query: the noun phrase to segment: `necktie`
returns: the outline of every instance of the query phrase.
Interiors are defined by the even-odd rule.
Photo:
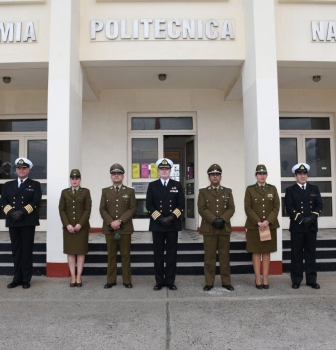
[[[120,192],[119,191],[119,189],[118,185],[115,189],[116,193]]]
[[[167,185],[165,180],[164,183],[164,187],[168,186]]]
[[[218,188],[216,186],[214,189],[217,194],[218,192]]]
[[[302,186],[302,190],[305,190],[305,186],[303,184]]]
[[[260,187],[262,190],[263,192],[264,190],[264,186],[260,186]]]
[[[21,185],[22,185],[23,181],[24,180],[20,180],[19,189]]]
[[[77,190],[75,189],[74,188],[73,193],[76,194]]]

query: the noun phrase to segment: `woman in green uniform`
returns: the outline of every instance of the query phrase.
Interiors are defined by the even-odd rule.
[[[71,277],[70,287],[82,287],[82,281],[81,277],[85,260],[85,256],[88,252],[88,238],[90,225],[89,221],[92,203],[90,192],[88,189],[80,187],[81,177],[80,171],[77,169],[72,169],[70,175],[70,179],[71,187],[63,190],[61,194],[59,206],[59,212],[63,226],[64,254],[68,254],[68,261]],[[77,261],[77,277],[76,274],[76,259]]]
[[[257,181],[255,184],[248,186],[245,193],[244,205],[247,218],[245,225],[247,231],[246,236],[247,241],[246,250],[252,253],[252,260],[255,276],[256,289],[269,289],[268,275],[270,263],[270,253],[277,251],[277,240],[276,229],[280,227],[277,218],[280,207],[280,202],[277,190],[275,186],[266,183],[267,175],[267,168],[263,165],[257,165],[255,175]],[[263,231],[269,227],[271,236],[271,240],[261,241],[259,231]],[[263,282],[261,280],[261,262],[262,260]]]

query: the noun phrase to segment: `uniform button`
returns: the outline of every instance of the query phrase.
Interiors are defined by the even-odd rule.
[[[159,211],[162,213],[162,210]]]
[[[160,200],[160,203],[162,203],[162,200]]]
[[[218,201],[219,201],[219,199],[215,200]]]
[[[218,213],[218,211],[215,212]]]
[[[75,212],[72,213],[75,214]]]
[[[303,214],[303,210],[301,213]]]
[[[263,207],[265,206],[264,204]]]
[[[224,206],[224,210],[225,209],[228,207]]]
[[[218,207],[218,204],[215,206]]]
[[[12,198],[15,199],[15,197]]]
[[[261,200],[264,201],[264,198]]]
[[[115,217],[118,218],[118,216]]]
[[[303,206],[300,207],[303,209]]]
[[[116,204],[116,207],[118,207],[118,204]]]
[[[172,205],[169,206],[172,207]]]
[[[76,217],[72,218],[75,219],[75,218]]]
[[[118,212],[118,210],[115,211]]]
[[[262,217],[265,218],[265,216]]]
[[[75,208],[75,206],[72,207]]]
[[[169,211],[172,212],[172,210]]]
[[[118,202],[118,199],[115,200]]]
[[[264,209],[263,212],[265,212]]]
[[[74,199],[73,202],[75,202]]]
[[[303,202],[300,203],[303,204]]]

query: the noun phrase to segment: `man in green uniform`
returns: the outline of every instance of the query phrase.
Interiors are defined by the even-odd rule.
[[[233,215],[235,211],[235,207],[231,189],[224,187],[220,185],[222,170],[218,164],[212,164],[207,171],[210,182],[210,186],[199,190],[198,203],[198,211],[202,219],[200,229],[200,233],[204,239],[204,247],[205,253],[204,264],[205,282],[204,291],[209,291],[213,288],[216,270],[216,254],[218,250],[220,269],[222,287],[230,291],[235,290],[231,284],[230,267],[230,238],[231,228],[230,219]]]
[[[103,233],[105,234],[108,252],[108,259],[107,282],[104,286],[105,290],[116,285],[117,273],[117,252],[119,244],[122,266],[122,275],[123,283],[126,288],[132,288],[131,277],[130,252],[131,240],[131,235],[134,231],[132,219],[136,211],[136,202],[134,189],[123,185],[124,173],[124,168],[119,164],[113,164],[110,169],[113,186],[103,189],[100,204],[100,213],[103,219]]]

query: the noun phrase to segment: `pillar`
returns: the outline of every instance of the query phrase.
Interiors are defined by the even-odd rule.
[[[245,27],[246,57],[242,72],[243,94],[244,126],[245,156],[245,174],[246,186],[255,182],[254,173],[257,164],[265,164],[268,171],[268,182],[277,187],[280,197],[281,191],[280,150],[279,143],[279,115],[277,69],[276,45],[274,1],[254,0],[244,0],[245,12]],[[282,274],[282,231],[280,227],[277,233],[277,252],[271,255],[270,274]],[[278,219],[281,225],[281,207]]]
[[[61,190],[69,186],[69,175],[72,168],[81,168],[82,107],[82,99],[83,77],[82,70],[79,60],[79,19],[80,13],[79,0],[51,0],[49,67],[48,94],[48,182],[47,231],[47,277],[62,277],[69,276],[67,257],[63,252],[63,243],[62,226],[58,210],[58,206]]]

